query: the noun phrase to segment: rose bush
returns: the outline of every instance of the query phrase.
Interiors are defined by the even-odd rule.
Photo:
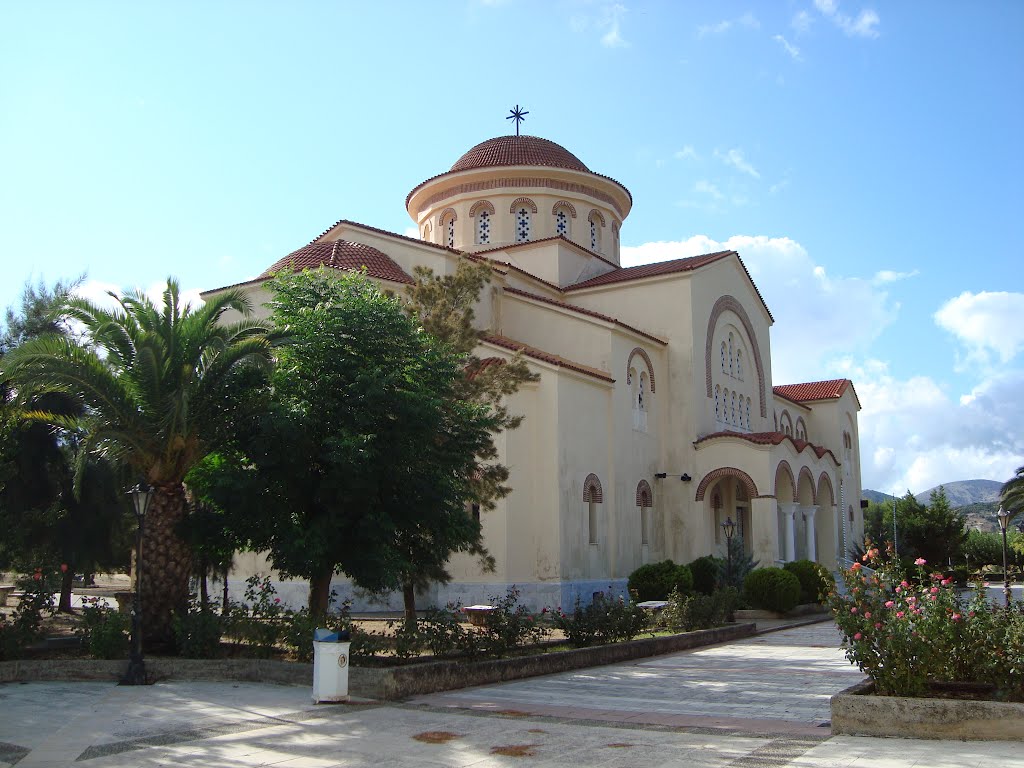
[[[915,696],[926,694],[931,683],[971,682],[991,684],[1001,699],[1024,700],[1024,611],[1019,603],[1011,608],[993,606],[981,590],[968,599],[957,593],[953,579],[930,569],[921,557],[915,563],[916,572],[903,573],[896,558],[881,558],[877,549],[868,547],[862,561],[841,572],[846,594],[833,590],[828,599],[841,632],[847,657],[873,680],[880,695]]]

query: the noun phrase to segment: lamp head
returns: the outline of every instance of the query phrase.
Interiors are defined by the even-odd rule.
[[[1007,529],[1012,514],[1000,506],[996,514],[1001,531],[1005,533]]]
[[[133,510],[136,516],[140,521],[144,519],[147,513],[153,498],[154,494],[153,488],[144,482],[141,482],[131,489],[128,493],[131,499]]]
[[[721,524],[722,528],[727,540],[731,540],[734,534],[735,530],[735,522],[731,520],[731,516],[727,517],[726,521]]]

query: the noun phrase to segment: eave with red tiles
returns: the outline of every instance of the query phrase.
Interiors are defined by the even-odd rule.
[[[830,457],[837,467],[841,464],[831,450],[814,444],[804,440],[798,440],[781,432],[744,433],[727,430],[703,436],[693,443],[696,448],[706,442],[723,439],[739,439],[756,445],[771,446],[776,446],[788,441],[797,453],[801,453],[804,449],[809,449],[820,459],[826,456]]]
[[[810,406],[786,396],[778,391],[778,387],[773,387],[773,394],[777,397],[796,407],[801,409],[806,412],[810,412],[812,410]]]
[[[567,238],[563,235],[556,235],[548,237],[519,243],[509,244],[492,248],[474,251],[474,255],[505,251],[509,251],[528,248],[537,244],[543,243],[547,243],[559,240],[563,241],[566,245],[570,246],[584,255],[595,258],[613,268],[613,270],[622,270],[620,266],[599,254]]]
[[[615,379],[606,372],[562,357],[504,336],[489,334],[481,337],[481,342],[488,343],[501,348],[515,352],[520,352],[526,356],[543,362],[597,379],[607,383],[614,383]]]
[[[666,340],[622,322],[615,318],[595,311],[511,287],[504,287],[503,292],[507,294],[550,305],[568,311],[595,318],[614,325],[663,346],[669,344]]]
[[[859,409],[861,404],[850,379],[834,379],[832,380],[773,386],[773,393],[790,400],[800,403],[816,401],[836,400],[842,397],[848,389],[852,390],[854,398]]]

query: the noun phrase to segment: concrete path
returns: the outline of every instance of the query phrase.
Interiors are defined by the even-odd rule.
[[[402,704],[311,705],[309,689],[253,683],[168,683],[134,688],[94,683],[0,684],[0,768],[100,768],[271,766],[318,768],[378,766],[623,766],[709,768],[766,768],[777,766],[836,768],[1024,768],[1024,748],[1017,742],[947,742],[833,736],[819,724],[828,718],[827,696],[860,677],[844,661],[833,625],[822,624],[644,661],[418,698]]]

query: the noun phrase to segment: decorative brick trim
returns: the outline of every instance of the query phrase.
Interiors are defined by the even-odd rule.
[[[777,467],[775,475],[775,496],[778,497],[778,483],[779,473],[783,471],[788,475],[791,485],[793,496],[793,500],[795,501],[797,493],[797,485],[795,476],[787,460],[782,460]]]
[[[520,206],[523,205],[529,206],[534,214],[538,213],[538,208],[535,202],[529,198],[525,197],[519,197],[513,201],[510,207],[510,213],[515,213],[515,209]]]
[[[635,347],[630,353],[627,360],[626,373],[627,380],[633,357],[639,355],[645,361],[650,378],[650,389],[651,393],[655,393],[655,380],[654,367],[648,353],[640,347]]]
[[[469,217],[475,217],[480,210],[486,210],[489,215],[495,215],[495,207],[490,201],[484,200],[480,200],[472,205],[469,211]]]
[[[752,479],[748,474],[737,468],[731,467],[722,467],[716,469],[704,476],[697,488],[695,499],[697,501],[703,501],[707,489],[715,482],[725,477],[733,477],[739,480],[743,485],[747,492],[748,498],[752,499],[758,496],[756,485]]]
[[[554,204],[552,208],[552,215],[556,214],[559,208],[565,208],[573,219],[577,218],[577,213],[575,207],[569,202],[565,200],[560,200]]]
[[[439,215],[437,220],[438,226],[442,226],[445,224],[446,218],[451,213],[451,220],[453,221],[457,220],[457,214],[454,208],[449,207],[443,210]]]
[[[646,480],[641,480],[638,485],[636,491],[636,507],[649,508],[653,507],[653,497],[652,490],[649,484]]]
[[[739,318],[750,342],[758,378],[759,409],[761,418],[767,418],[765,375],[761,355],[751,322],[747,314],[738,300],[729,295],[724,295],[717,300],[710,314],[706,338],[705,358],[706,378],[706,397],[713,398],[712,381],[713,336],[719,318],[725,311],[731,311]]]
[[[615,235],[618,236],[620,231],[620,222],[614,219],[613,218],[612,225],[612,230]]]
[[[808,432],[806,424],[802,416],[798,416],[795,424],[794,425],[794,437],[798,436],[800,431],[799,428],[803,424],[803,437],[799,439],[807,440],[807,432]]]
[[[800,469],[798,481],[806,477],[810,484],[812,497],[812,504],[817,505],[817,491],[813,476],[810,470],[805,466]],[[800,489],[797,486],[797,491]]]
[[[607,204],[616,211],[620,218],[625,217],[620,206],[612,196],[591,186],[542,177],[505,177],[496,179],[457,184],[433,194],[423,201],[417,215],[446,199],[462,194],[513,187],[522,189],[529,188],[550,189],[589,196]]]
[[[591,502],[598,503],[603,503],[603,493],[601,484],[599,479],[595,474],[591,473],[585,478],[583,489],[583,501],[587,503]]]
[[[602,227],[606,226],[605,218],[601,212],[596,209],[592,209],[588,216],[588,221],[592,221],[596,220],[599,221]]]
[[[822,491],[827,490],[832,501],[830,506],[835,506],[837,502],[832,481],[827,472],[822,472],[818,481],[818,496],[823,495]]]
[[[778,416],[779,425],[778,427],[778,431],[787,434],[785,430],[784,420],[787,419],[791,428],[793,427],[793,420],[787,409],[784,408]],[[789,434],[791,438],[795,435]]]

